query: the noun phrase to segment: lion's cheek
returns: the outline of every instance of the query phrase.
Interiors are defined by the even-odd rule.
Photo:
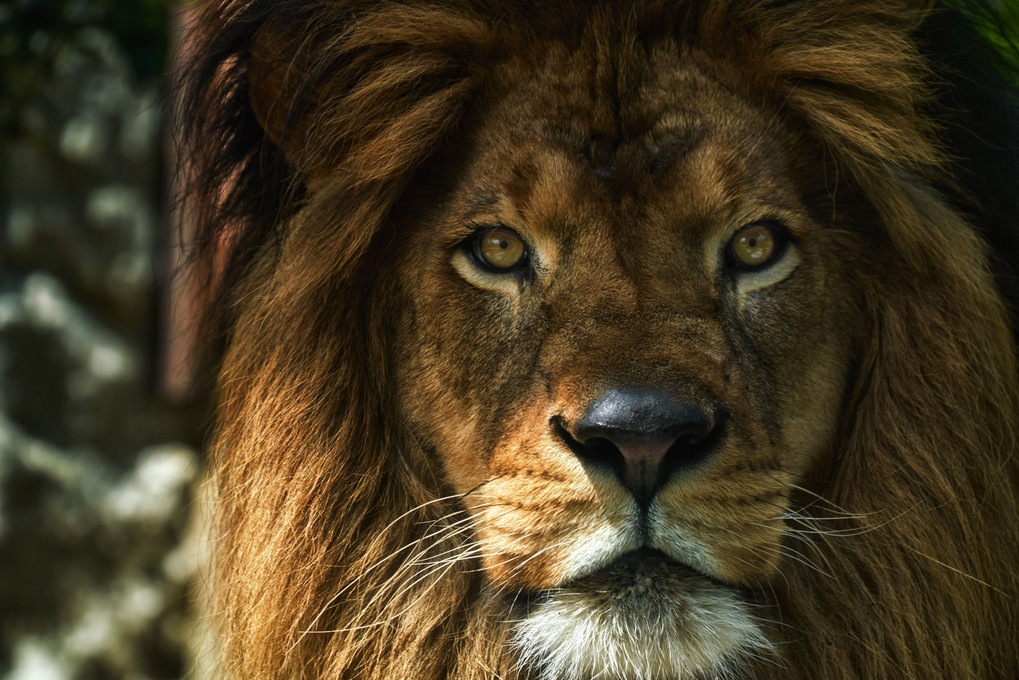
[[[575,458],[548,442],[535,442],[528,446],[498,449],[493,457],[491,478],[477,491],[465,499],[474,521],[477,542],[486,578],[498,587],[536,591],[555,588],[598,565],[608,563],[622,551],[638,548],[632,500],[623,488],[606,475],[589,475]]]
[[[718,543],[715,549],[720,567],[717,577],[726,582],[741,586],[758,586],[771,582],[779,573],[783,551],[781,547],[782,523],[772,519],[771,526],[766,525],[743,534],[738,541],[722,542]]]
[[[737,446],[721,455],[715,467],[664,487],[651,509],[650,517],[656,548],[662,549],[706,574],[727,583],[745,586],[759,585],[773,580],[780,568],[790,479],[788,473],[770,465],[771,455],[764,448],[753,460]]]
[[[536,527],[524,512],[514,518],[503,518],[501,525],[479,522],[478,538],[486,580],[501,589],[535,592],[559,588],[580,574],[590,572],[593,565],[606,565],[622,551],[637,548],[637,539],[620,527],[596,518],[579,516],[570,521]]]
[[[486,580],[497,588],[508,590],[540,591],[553,588],[565,581],[566,573],[564,566],[564,549],[560,548],[551,549],[547,546],[543,547],[540,541],[518,541],[519,537],[510,534],[482,538],[481,543],[484,547],[482,555],[482,566]]]
[[[847,286],[839,272],[824,272],[818,267],[801,267],[797,283],[777,286],[783,292],[780,316],[770,317],[764,315],[747,324],[769,349],[768,355],[760,361],[766,368],[759,386],[751,385],[747,392],[755,394],[759,403],[773,405],[770,443],[777,466],[792,475],[792,482],[801,483],[810,471],[825,463],[835,446],[840,415],[843,411],[853,352],[853,328],[863,324],[854,301],[839,292]]]
[[[399,376],[398,390],[401,416],[414,441],[420,443],[429,454],[437,457],[446,481],[454,492],[464,494],[483,482],[488,475],[478,407],[454,393],[441,378],[441,366],[430,353],[419,349],[428,345],[419,338],[414,337],[403,342],[404,346],[416,349],[404,354],[403,361],[410,368]]]
[[[484,462],[472,421],[448,425],[439,440],[441,442],[440,457],[447,479],[454,490],[461,494],[467,494],[484,482],[487,477],[487,467]]]

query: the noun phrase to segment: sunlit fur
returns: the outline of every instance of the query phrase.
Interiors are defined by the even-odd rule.
[[[1006,104],[984,123],[964,110],[969,84],[946,85],[965,58],[943,69],[918,41],[941,11],[917,0],[567,2],[294,0],[230,0],[205,4],[195,25],[182,119],[190,203],[204,260],[222,291],[223,353],[211,479],[218,493],[213,616],[222,644],[223,678],[608,679],[720,677],[818,680],[1019,678],[1019,402],[1015,346],[1004,295],[1010,280],[992,275],[989,242],[1015,242],[1015,171],[987,141],[988,161],[958,156],[1011,126]],[[672,588],[666,576],[654,582],[671,596],[634,595],[621,610],[596,599],[598,573],[579,576],[587,598],[572,606],[577,589],[545,587],[537,599],[494,584],[520,577],[520,563],[497,563],[487,533],[499,512],[485,500],[508,488],[504,479],[465,490],[470,451],[433,451],[414,418],[431,406],[396,390],[415,381],[403,360],[416,350],[393,345],[407,334],[405,276],[392,265],[401,218],[427,210],[427,162],[473,132],[475,105],[498,86],[486,80],[557,34],[574,41],[589,24],[612,28],[608,49],[624,53],[642,40],[668,40],[710,67],[715,78],[820,147],[832,185],[859,198],[873,225],[844,237],[845,298],[863,310],[853,324],[847,395],[839,410],[834,449],[807,469],[754,479],[780,493],[785,504],[758,529],[781,534],[781,549],[765,556],[746,595],[695,575]],[[690,635],[637,647],[627,625],[646,635],[654,618]],[[663,533],[685,502],[684,489],[663,489]],[[604,624],[554,626],[561,610],[603,619]],[[434,427],[455,440],[454,424],[478,414],[451,413]],[[970,56],[979,74],[998,78],[979,49]],[[706,611],[678,616],[687,596]],[[549,543],[550,553],[580,549]],[[420,383],[441,396],[444,385]]]

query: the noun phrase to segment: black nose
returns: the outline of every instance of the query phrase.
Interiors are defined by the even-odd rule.
[[[708,456],[720,427],[729,416],[729,411],[721,404],[701,405],[665,391],[639,388],[620,388],[606,390],[588,406],[582,417],[576,423],[567,423],[561,419],[553,419],[554,427],[578,457],[589,463],[611,467],[640,503],[646,506],[669,476],[678,469],[696,466]]]

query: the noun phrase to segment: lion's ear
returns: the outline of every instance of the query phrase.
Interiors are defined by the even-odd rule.
[[[263,30],[258,36],[252,48],[248,73],[248,82],[251,106],[258,122],[274,142],[278,142],[279,131],[275,105],[278,101],[283,79],[273,57],[277,56],[272,49],[272,41]]]
[[[345,0],[341,3],[324,3],[329,20],[311,14],[273,18],[251,39],[244,62],[236,67],[246,69],[248,96],[254,118],[291,167],[308,184],[343,167],[363,179],[398,179],[434,149],[437,140],[456,122],[473,85],[469,63],[477,63],[492,39],[489,25],[433,4],[378,3],[371,0]],[[338,11],[337,6],[348,7],[349,12]]]
[[[292,45],[286,33],[278,23],[271,23],[261,29],[252,43],[248,68],[248,83],[251,107],[258,122],[272,142],[278,146],[291,164],[298,165],[296,140],[301,139],[300,128],[301,113],[295,105],[297,83],[301,82],[303,70],[294,53]]]

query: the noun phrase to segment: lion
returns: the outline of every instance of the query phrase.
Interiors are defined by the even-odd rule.
[[[1014,317],[1019,130],[1008,26],[988,6],[944,7],[920,0],[609,0],[548,3],[525,0],[223,0],[203,5],[195,31],[182,122],[199,247],[220,300],[213,325],[223,337],[211,479],[216,491],[215,620],[220,632],[222,677],[445,680],[978,679],[1019,677],[1019,393]]]

